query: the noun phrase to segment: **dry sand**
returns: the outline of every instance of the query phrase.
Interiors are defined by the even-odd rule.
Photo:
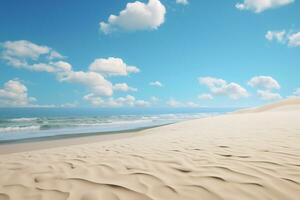
[[[300,99],[289,99],[276,104],[232,114],[188,121],[138,132],[140,136],[100,142],[69,146],[56,148],[0,155],[0,199],[34,199],[43,199],[58,200],[62,199],[81,200],[170,200],[211,200],[215,199],[242,200],[276,199],[281,200],[300,200]]]

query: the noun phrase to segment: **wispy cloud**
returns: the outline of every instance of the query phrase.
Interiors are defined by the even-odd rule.
[[[238,3],[235,5],[237,9],[242,10],[248,10],[252,11],[256,13],[260,13],[266,10],[276,8],[290,4],[294,2],[294,0],[244,0],[243,3]]]
[[[163,84],[159,81],[154,81],[149,83],[150,86],[159,87],[163,87]]]
[[[177,5],[178,4],[187,5],[189,4],[189,1],[187,0],[176,0]]]
[[[103,98],[93,94],[94,93],[92,93],[85,96],[84,95],[84,100],[88,101],[89,102],[94,106],[99,107],[122,107],[126,106],[133,107],[147,107],[151,105],[151,103],[147,101],[143,100],[137,100],[134,96],[128,95],[124,97],[114,98],[112,97],[107,99],[103,99]]]
[[[202,100],[212,100],[213,98],[214,97],[210,94],[204,93],[206,94],[202,94],[198,95],[198,98]]]
[[[165,103],[169,106],[175,108],[195,108],[200,107],[200,105],[194,102],[190,101],[186,102],[182,102],[177,100],[173,98],[171,98]]]

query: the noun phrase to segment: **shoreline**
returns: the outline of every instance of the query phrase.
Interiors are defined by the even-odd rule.
[[[145,135],[143,134],[139,135],[142,131],[160,127],[167,126],[176,123],[171,123],[167,124],[147,127],[143,128],[139,128],[121,131],[101,132],[90,133],[84,134],[81,133],[79,134],[61,135],[44,137],[23,139],[17,140],[11,140],[7,142],[0,141],[0,155],[23,152],[40,150],[47,149],[55,148],[65,146],[70,146],[83,144],[103,142],[105,141],[116,140]],[[180,122],[175,122],[178,123]]]

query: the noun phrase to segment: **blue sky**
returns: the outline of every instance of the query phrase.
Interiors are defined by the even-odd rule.
[[[19,106],[86,106],[109,107],[137,107],[141,106],[156,107],[187,107],[210,106],[214,107],[241,106],[252,106],[300,94],[300,67],[300,20],[300,0],[262,0],[260,4],[253,0],[216,0],[204,1],[148,0],[132,3],[135,1],[101,0],[92,0],[87,3],[69,0],[31,1],[3,0],[0,7],[0,44],[0,107]],[[115,15],[114,20],[108,21],[110,15]],[[22,64],[15,63],[22,60]]]

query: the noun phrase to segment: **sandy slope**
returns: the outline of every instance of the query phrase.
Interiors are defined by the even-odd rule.
[[[300,101],[287,100],[275,106],[268,106],[267,108],[240,113],[189,121],[172,125],[146,130],[139,133],[144,136],[81,145],[4,155],[0,155],[0,199],[45,199],[58,200],[62,199],[87,200],[151,200],[173,200],[226,199],[230,200],[265,199],[276,199],[280,200],[291,199],[298,200],[300,196]]]

